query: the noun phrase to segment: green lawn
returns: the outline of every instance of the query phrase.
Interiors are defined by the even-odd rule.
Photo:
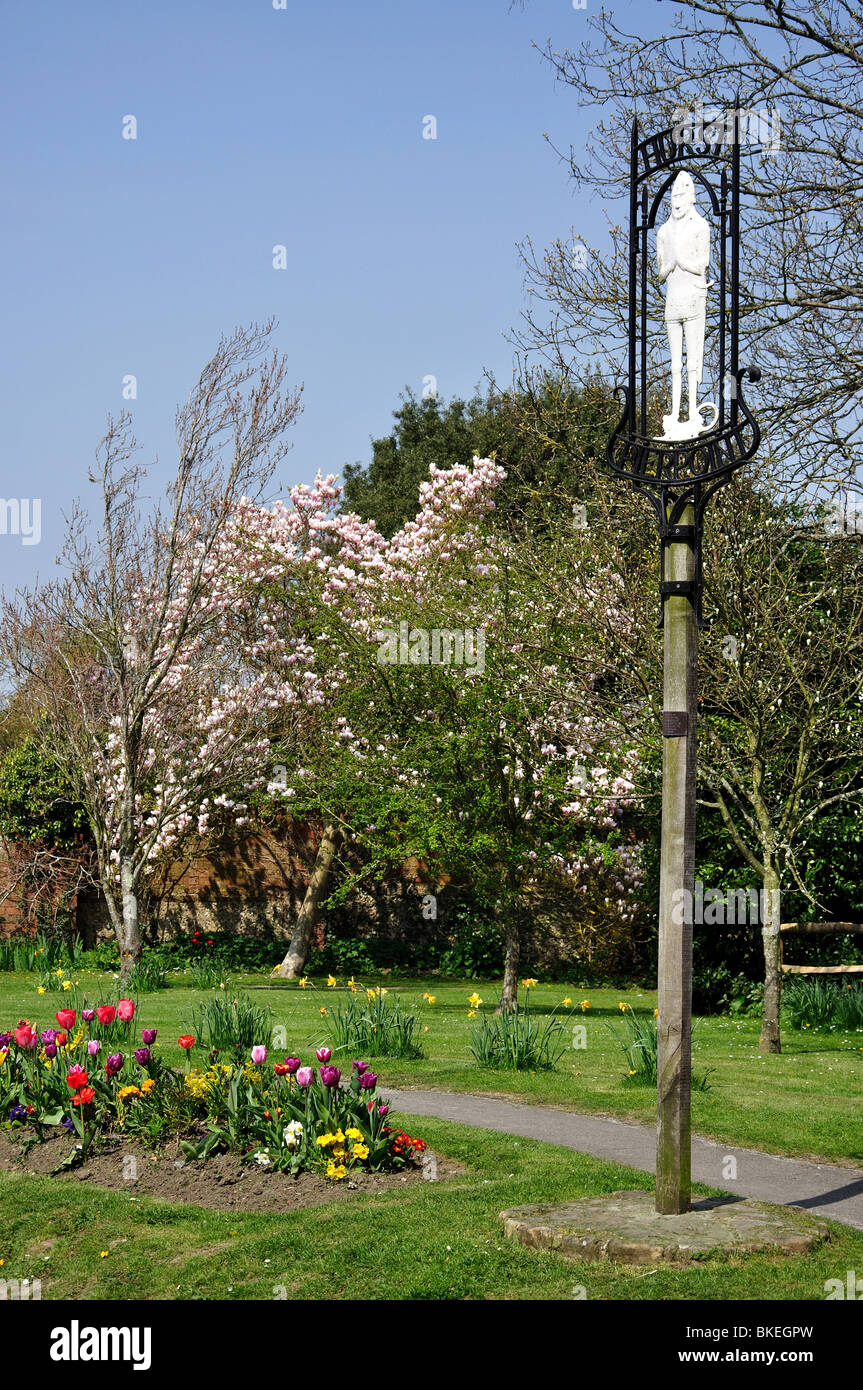
[[[244,1300],[295,1299],[506,1299],[671,1300],[710,1299],[821,1300],[826,1280],[863,1268],[863,1234],[831,1223],[831,1239],[820,1250],[803,1257],[711,1258],[680,1269],[566,1261],[556,1254],[531,1252],[503,1237],[498,1211],[520,1204],[650,1186],[646,1175],[552,1146],[406,1115],[411,1132],[422,1132],[434,1149],[466,1163],[469,1174],[440,1184],[428,1182],[374,1196],[360,1196],[284,1215],[225,1214],[143,1198],[134,1202],[124,1195],[76,1184],[72,1201],[65,1180],[0,1174],[4,1221],[0,1244],[3,1278],[41,1279],[43,1300],[212,1299]]]
[[[781,1153],[856,1163],[863,1161],[863,1128],[858,1117],[863,1080],[863,1034],[783,1033],[783,1054],[765,1057],[758,1052],[758,1019],[709,1018],[699,1022],[695,1036],[693,1065],[696,1073],[711,1068],[711,1090],[693,1094],[693,1129],[716,1140]],[[652,992],[598,990],[540,983],[531,995],[535,1011],[550,1011],[569,995],[575,1007],[566,1014],[568,1024],[586,1027],[586,1048],[568,1049],[555,1072],[537,1074],[481,1071],[468,1052],[468,996],[477,989],[489,1011],[497,998],[496,983],[362,978],[362,986],[381,984],[410,1003],[433,993],[435,1004],[425,1004],[420,1037],[427,1056],[417,1062],[374,1061],[383,1085],[427,1087],[505,1095],[576,1111],[592,1111],[654,1123],[655,1095],[652,1088],[635,1086],[627,1079],[625,1056],[606,1026],[620,1027],[620,1001],[651,1016],[656,1000]],[[236,978],[233,986],[253,990],[255,1002],[272,1007],[275,1023],[285,1027],[289,1050],[310,1061],[312,1046],[331,1041],[327,1023],[334,1005],[345,992],[328,989],[322,979],[303,991],[295,984],[272,985],[263,975]],[[179,974],[166,991],[139,997],[141,1021],[159,1029],[164,1058],[178,1066],[183,1059],[175,1038],[189,1026],[193,1006],[202,996]],[[47,1026],[68,996],[60,993],[36,994],[36,976],[0,974],[0,1028],[6,1028],[23,1016]],[[117,982],[109,976],[78,972],[79,987],[93,1002],[116,997]],[[333,1058],[348,1071],[351,1059]],[[590,1000],[590,1008],[582,1013],[581,1000]]]

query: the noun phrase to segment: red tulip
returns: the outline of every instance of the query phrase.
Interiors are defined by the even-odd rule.
[[[117,1010],[117,1015],[121,1021],[127,1022],[131,1020],[134,1016],[136,1006],[132,1000],[126,999],[122,999],[118,1001]]]
[[[184,1035],[178,1038],[178,1045],[188,1052],[194,1045],[196,1040],[192,1035]]]
[[[68,1041],[67,1033],[62,1031],[57,1033],[55,1040],[55,1044],[59,1047],[65,1047]]]
[[[96,1009],[96,1016],[99,1023],[105,1025],[112,1023],[116,1015],[116,1008],[112,1005],[106,1006],[98,1006]]]
[[[15,1040],[18,1046],[29,1048],[36,1046],[37,1038],[37,1034],[35,1030],[32,1026],[26,1023],[21,1023],[14,1031]]]
[[[66,1077],[67,1085],[74,1090],[80,1090],[88,1085],[89,1078],[86,1071],[82,1069],[71,1069]]]
[[[73,1105],[78,1106],[88,1104],[94,1100],[95,1092],[93,1088],[88,1087],[79,1091],[78,1095],[73,1098]]]
[[[62,1009],[56,1012],[56,1018],[62,1029],[70,1029],[74,1027],[76,1020],[76,1011],[73,1009]]]

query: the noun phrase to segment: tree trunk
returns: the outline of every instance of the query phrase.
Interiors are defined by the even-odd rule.
[[[141,956],[142,945],[138,914],[138,896],[132,860],[129,855],[122,855],[120,867],[122,906],[122,918],[118,938],[121,960],[121,981],[125,982]]]
[[[779,881],[778,874],[773,864],[765,861],[762,900],[762,937],[765,967],[762,1024],[759,1046],[760,1052],[777,1053],[781,1052],[780,1028],[781,978],[780,955],[780,923],[781,919]]]
[[[505,935],[505,957],[504,972],[500,1003],[495,1013],[513,1012],[517,1006],[518,973],[520,954],[520,936],[518,919],[510,910]]]
[[[334,823],[328,823],[324,828],[318,847],[316,858],[288,950],[277,973],[280,978],[293,979],[302,974],[310,950],[314,929],[318,921],[320,901],[328,884],[333,860],[340,832]]]

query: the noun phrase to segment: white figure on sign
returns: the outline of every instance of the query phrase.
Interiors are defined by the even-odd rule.
[[[707,293],[710,283],[706,275],[710,257],[710,225],[695,209],[695,185],[690,173],[680,171],[671,189],[671,215],[657,232],[657,264],[660,283],[666,285],[665,319],[670,348],[672,372],[672,412],[663,418],[663,439],[680,440],[693,438],[716,423],[719,410],[714,403],[697,404],[697,387],[702,382]],[[688,419],[680,421],[684,341],[688,387]],[[700,413],[705,409],[714,411],[713,419],[707,423]]]

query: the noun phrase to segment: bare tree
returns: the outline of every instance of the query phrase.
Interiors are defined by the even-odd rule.
[[[236,810],[235,797],[264,778],[259,767],[267,745],[260,720],[273,699],[265,677],[251,677],[244,663],[241,548],[231,544],[231,526],[242,498],[259,499],[288,446],[284,435],[299,411],[299,391],[287,388],[285,358],[269,348],[274,322],[241,328],[222,340],[175,419],[180,458],[164,504],[143,515],[139,504],[146,470],[132,460],[136,449],[128,415],[110,423],[90,479],[101,491],[101,516],[96,526],[80,507],[71,515],[63,555],[67,576],[4,600],[0,648],[34,713],[33,724],[84,807],[94,839],[101,887],[118,941],[124,978],[141,954],[139,899],[142,879],[160,853],[196,825],[203,831],[212,801]]]

